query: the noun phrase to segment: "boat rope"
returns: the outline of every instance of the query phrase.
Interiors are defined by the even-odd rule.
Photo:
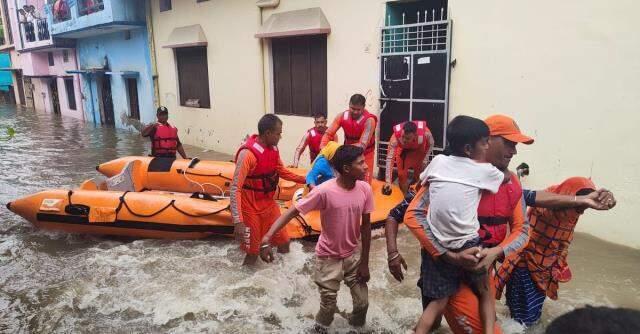
[[[151,214],[144,214],[138,213],[132,210],[127,203],[125,197],[129,192],[127,191],[119,198],[120,202],[116,210],[117,215],[124,206],[133,216],[144,218],[149,218],[157,215],[161,213],[170,207],[171,207],[176,211],[180,213],[189,217],[195,218],[199,218],[217,214],[225,210],[229,210],[229,205],[221,209],[212,212],[200,214],[194,214],[187,212],[175,205],[175,199],[173,199],[166,205],[162,208]]]
[[[320,233],[321,231],[316,230],[311,227],[306,221],[303,216],[299,215],[298,215],[294,217],[298,222],[303,229],[304,231],[307,235],[311,235],[313,232]]]
[[[204,186],[208,185],[218,189],[221,195],[224,196],[225,192],[221,187],[215,184],[209,183],[199,183],[189,178],[186,174],[193,175],[211,177],[220,177],[228,180],[232,180],[219,173],[216,175],[208,175],[190,172],[187,171],[187,169],[196,164],[200,160],[197,158],[193,158],[187,168],[183,170],[179,169],[178,168],[177,172],[182,174],[185,179],[191,183],[195,184],[201,188],[202,193],[206,193]]]

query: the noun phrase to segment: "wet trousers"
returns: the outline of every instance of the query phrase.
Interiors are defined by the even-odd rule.
[[[338,312],[337,305],[337,294],[342,280],[350,290],[353,302],[353,310],[348,322],[354,326],[364,326],[366,319],[366,315],[368,308],[368,288],[366,283],[360,283],[357,279],[357,272],[360,262],[360,251],[358,248],[352,255],[344,259],[324,257],[317,257],[314,275],[314,280],[318,287],[320,295],[320,308],[316,316],[316,322],[323,326],[329,327],[334,318],[334,314]]]

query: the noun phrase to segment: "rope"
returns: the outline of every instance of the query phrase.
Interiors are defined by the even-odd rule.
[[[187,174],[196,176],[211,177],[219,177],[229,181],[232,181],[232,179],[223,175],[222,173],[214,174],[209,174],[190,172],[185,170],[179,169],[176,171],[181,174]]]
[[[178,212],[192,218],[199,218],[217,214],[225,210],[229,209],[229,205],[223,208],[209,213],[199,214],[192,214],[185,211],[181,209],[175,205],[175,199],[172,199],[167,205],[162,208],[151,214],[145,214],[137,213],[130,208],[126,201],[125,197],[128,192],[125,192],[120,198],[120,202],[116,210],[116,214],[118,214],[123,206],[133,215],[137,217],[145,218],[149,218],[157,215],[161,213],[170,207],[171,207]]]
[[[300,225],[303,229],[306,234],[309,235],[314,232],[316,233],[320,233],[321,231],[316,230],[311,227],[302,216],[298,215],[295,217],[294,217],[299,223]]]
[[[187,173],[188,166],[187,169],[182,170],[182,174],[186,180],[190,182],[197,185],[201,188],[202,192],[202,193],[206,193],[204,186],[207,185],[212,186],[218,189],[219,190],[221,195],[224,196],[225,192],[222,188],[217,185],[210,183],[203,183],[201,184],[191,179],[187,176],[187,174],[200,176],[213,177],[220,177],[224,179],[231,180],[220,173],[217,174],[219,175],[210,175],[188,172]],[[190,164],[189,165],[190,167],[197,158],[193,158]],[[177,171],[180,173],[181,169]]]

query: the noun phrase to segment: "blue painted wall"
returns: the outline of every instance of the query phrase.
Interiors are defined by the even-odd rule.
[[[76,48],[78,55],[80,69],[95,68],[103,68],[105,56],[108,60],[110,72],[134,71],[140,73],[137,78],[140,115],[141,122],[148,123],[155,120],[155,113],[153,97],[154,91],[151,67],[150,52],[148,44],[148,34],[145,28],[130,30],[130,39],[125,39],[125,32],[119,32],[100,35],[88,38],[78,39]],[[127,117],[130,113],[125,79],[120,75],[111,75],[111,84],[116,127],[121,128],[140,127],[137,122],[128,120]],[[96,77],[84,75],[82,82],[82,92],[85,97],[84,108],[87,120],[94,120],[95,124],[100,124],[100,116]]]
[[[128,24],[137,24],[145,22],[145,11],[146,1],[136,0],[104,0],[104,10],[81,16],[79,14],[79,7],[77,1],[69,1],[68,3],[70,8],[71,16],[70,20],[59,22],[54,22],[51,10],[52,5],[48,5],[46,11],[53,36],[56,36],[75,31],[79,31],[96,26],[100,26],[123,23]]]
[[[11,84],[12,86],[12,76],[10,71],[0,71],[0,91],[8,91]],[[0,53],[0,68],[10,68],[11,66],[10,55],[7,53]]]

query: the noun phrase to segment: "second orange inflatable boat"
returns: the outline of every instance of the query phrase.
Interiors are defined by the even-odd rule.
[[[139,156],[129,156],[113,160],[102,164],[96,167],[99,172],[108,177],[112,177],[120,173],[131,161],[140,161],[140,167],[134,176],[144,189],[180,192],[186,193],[201,192],[218,195],[228,195],[235,167],[234,162],[162,158],[158,158]],[[304,186],[290,181],[280,179],[278,188],[276,192],[276,200],[290,200],[296,190]],[[292,169],[292,171],[300,175],[305,175],[306,171],[302,169]]]

